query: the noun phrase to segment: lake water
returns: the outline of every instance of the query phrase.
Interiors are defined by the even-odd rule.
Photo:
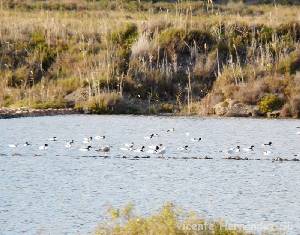
[[[266,227],[274,225],[286,230],[286,234],[300,234],[300,162],[273,162],[269,160],[275,157],[293,158],[300,153],[300,135],[296,135],[300,120],[230,119],[167,117],[109,116],[95,116],[73,115],[69,116],[43,117],[0,120],[0,234],[86,234],[92,231],[103,217],[110,206],[122,207],[130,202],[135,204],[137,213],[146,214],[157,211],[165,202],[173,202],[177,205],[187,209],[193,209],[205,218],[222,219],[231,224],[241,224],[260,231]],[[119,149],[126,143],[132,142],[140,145],[162,144],[168,148],[164,158],[160,159],[157,155],[123,152]],[[93,142],[93,147],[109,144],[113,146],[107,158],[100,157],[93,149],[89,152],[79,152],[83,137],[105,135],[107,139]],[[243,148],[254,145],[255,152],[247,153],[242,152],[238,155],[264,159],[261,161],[236,161],[222,159],[225,155],[223,151],[238,145]],[[262,156],[265,149],[261,144],[273,141],[273,147],[268,149],[273,153],[269,156]],[[33,144],[27,147],[8,148],[8,144],[23,144],[26,140]],[[65,140],[76,140],[73,149],[65,149]],[[144,136],[157,133],[161,136],[145,141]],[[177,148],[188,144],[190,151],[180,152]],[[134,160],[130,157],[150,155],[152,158]],[[49,150],[41,151],[38,147],[49,142]],[[214,157],[211,160],[192,159],[205,156]],[[201,136],[203,141],[194,143],[190,140]],[[58,142],[47,141],[52,136],[57,136]],[[165,132],[171,128],[175,128],[174,132]]]

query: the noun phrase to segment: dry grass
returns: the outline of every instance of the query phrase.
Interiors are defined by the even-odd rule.
[[[196,2],[162,3],[151,4],[147,3],[138,4],[124,1],[121,5],[118,1],[53,1],[46,3],[42,1],[29,1],[20,2],[4,1],[0,10],[0,106],[9,106],[59,100],[64,104],[67,96],[80,90],[86,95],[79,98],[81,105],[83,100],[88,101],[105,93],[115,93],[127,99],[134,99],[138,97],[151,105],[158,102],[173,103],[178,107],[182,107],[189,102],[195,102],[193,110],[197,113],[197,107],[207,113],[218,100],[235,99],[247,104],[258,104],[265,94],[274,92],[283,97],[286,103],[284,108],[297,117],[297,108],[293,108],[300,86],[296,75],[299,70],[300,6],[246,5],[232,4],[211,6]],[[66,104],[71,105],[79,101],[75,100]]]

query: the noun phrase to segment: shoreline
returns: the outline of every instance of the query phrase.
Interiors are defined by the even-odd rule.
[[[41,109],[21,108],[15,109],[7,108],[0,108],[0,119],[9,119],[27,117],[31,117],[48,116],[65,115],[76,114],[80,114],[80,112],[76,110],[71,108],[55,109],[51,108],[47,109]]]
[[[57,109],[53,108],[45,109],[21,108],[14,109],[12,108],[0,108],[0,119],[11,119],[29,117],[53,116],[64,115],[80,114],[93,115],[136,115],[149,116],[172,117],[196,117],[209,118],[207,117],[216,118],[242,118],[255,119],[278,120],[300,120],[299,118],[287,117],[279,117],[257,116],[247,116],[235,115],[231,116],[225,115],[224,116],[218,115],[209,115],[191,114],[169,113],[145,114],[146,113],[141,114],[137,114],[133,113],[132,114],[124,113],[119,113],[113,114],[107,113],[99,114],[95,114],[78,110],[71,108],[63,108]]]

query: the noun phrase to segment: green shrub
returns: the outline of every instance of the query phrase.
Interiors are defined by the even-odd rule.
[[[170,203],[168,203],[162,207],[159,212],[147,217],[138,217],[133,212],[133,206],[129,205],[122,209],[109,209],[110,216],[110,220],[105,223],[100,224],[93,234],[98,235],[109,234],[114,235],[147,235],[151,234],[156,235],[164,235],[162,234],[174,235],[244,235],[248,234],[241,228],[230,229],[223,222],[207,221],[199,217],[194,213],[187,213]]]
[[[162,31],[159,35],[159,42],[161,47],[163,48],[170,49],[174,49],[177,51],[184,49],[186,47],[186,43],[185,45],[184,41],[186,34],[184,30],[182,29],[169,28],[169,29]]]
[[[49,108],[57,109],[64,108],[68,107],[67,101],[63,100],[65,99],[60,98],[60,99],[44,101],[40,100],[35,100],[31,101],[27,99],[24,99],[14,103],[9,106],[13,108],[18,108],[23,107],[37,109],[51,109]]]
[[[138,29],[136,24],[132,23],[127,23],[125,26],[118,30],[113,32],[109,35],[109,41],[122,47],[126,47],[126,48],[130,47],[137,38],[138,36]]]
[[[278,63],[278,71],[283,74],[295,74],[297,70],[300,71],[300,51],[298,50],[291,53],[283,59]]]
[[[188,45],[193,46],[194,46],[195,43],[197,47],[202,49],[203,51],[204,47],[205,46],[206,46],[205,50],[210,50],[210,49],[213,45],[215,42],[215,40],[211,34],[207,31],[196,30],[192,30],[188,32],[184,39]]]
[[[77,89],[81,86],[81,82],[79,78],[73,77],[69,77],[71,78],[59,79],[54,82],[54,83],[56,87],[60,88],[62,92],[66,95],[71,93]]]
[[[169,103],[164,103],[160,105],[159,110],[160,113],[173,113],[175,109],[174,105]]]
[[[121,112],[122,104],[122,98],[119,94],[115,93],[104,93],[99,95],[92,97],[87,101],[78,103],[75,105],[75,109],[82,110],[84,110],[90,113],[96,114],[100,114],[117,113]]]
[[[273,110],[278,110],[283,106],[284,102],[282,99],[277,96],[277,95],[270,94],[265,96],[260,100],[259,104],[259,108],[261,112],[265,113],[275,111]]]

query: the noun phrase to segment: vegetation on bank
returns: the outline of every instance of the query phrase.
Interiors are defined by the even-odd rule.
[[[134,211],[134,207],[131,203],[120,209],[112,208],[108,211],[110,215],[101,223],[100,223],[93,233],[95,235],[147,235],[151,234],[154,235],[232,235],[246,235],[256,234],[258,233],[252,230],[259,230],[260,234],[265,235],[276,235],[285,234],[285,231],[274,226],[262,227],[248,227],[247,232],[241,225],[233,224],[230,225],[220,220],[216,221],[205,219],[198,216],[196,212],[187,211],[175,206],[171,203],[166,203],[160,210],[150,215],[144,216],[137,216]]]
[[[136,235],[162,234],[169,235],[220,235],[249,235],[250,233],[245,232],[242,228],[236,227],[228,227],[223,222],[209,221],[200,218],[194,213],[186,213],[170,204],[165,204],[158,213],[145,217],[140,217],[133,214],[133,209],[132,205],[129,205],[120,210],[116,209],[110,209],[111,218],[107,223],[100,224],[94,233],[96,235],[103,235],[107,234],[116,235],[127,235],[125,234]]]
[[[97,1],[73,0],[71,1],[1,1],[0,46],[0,107],[66,108],[70,107],[94,113],[161,113],[210,114],[239,116],[256,115],[263,116],[275,111],[282,117],[300,117],[300,6],[266,5],[247,5],[239,2],[220,5],[197,1],[173,3],[157,1],[119,1]]]

